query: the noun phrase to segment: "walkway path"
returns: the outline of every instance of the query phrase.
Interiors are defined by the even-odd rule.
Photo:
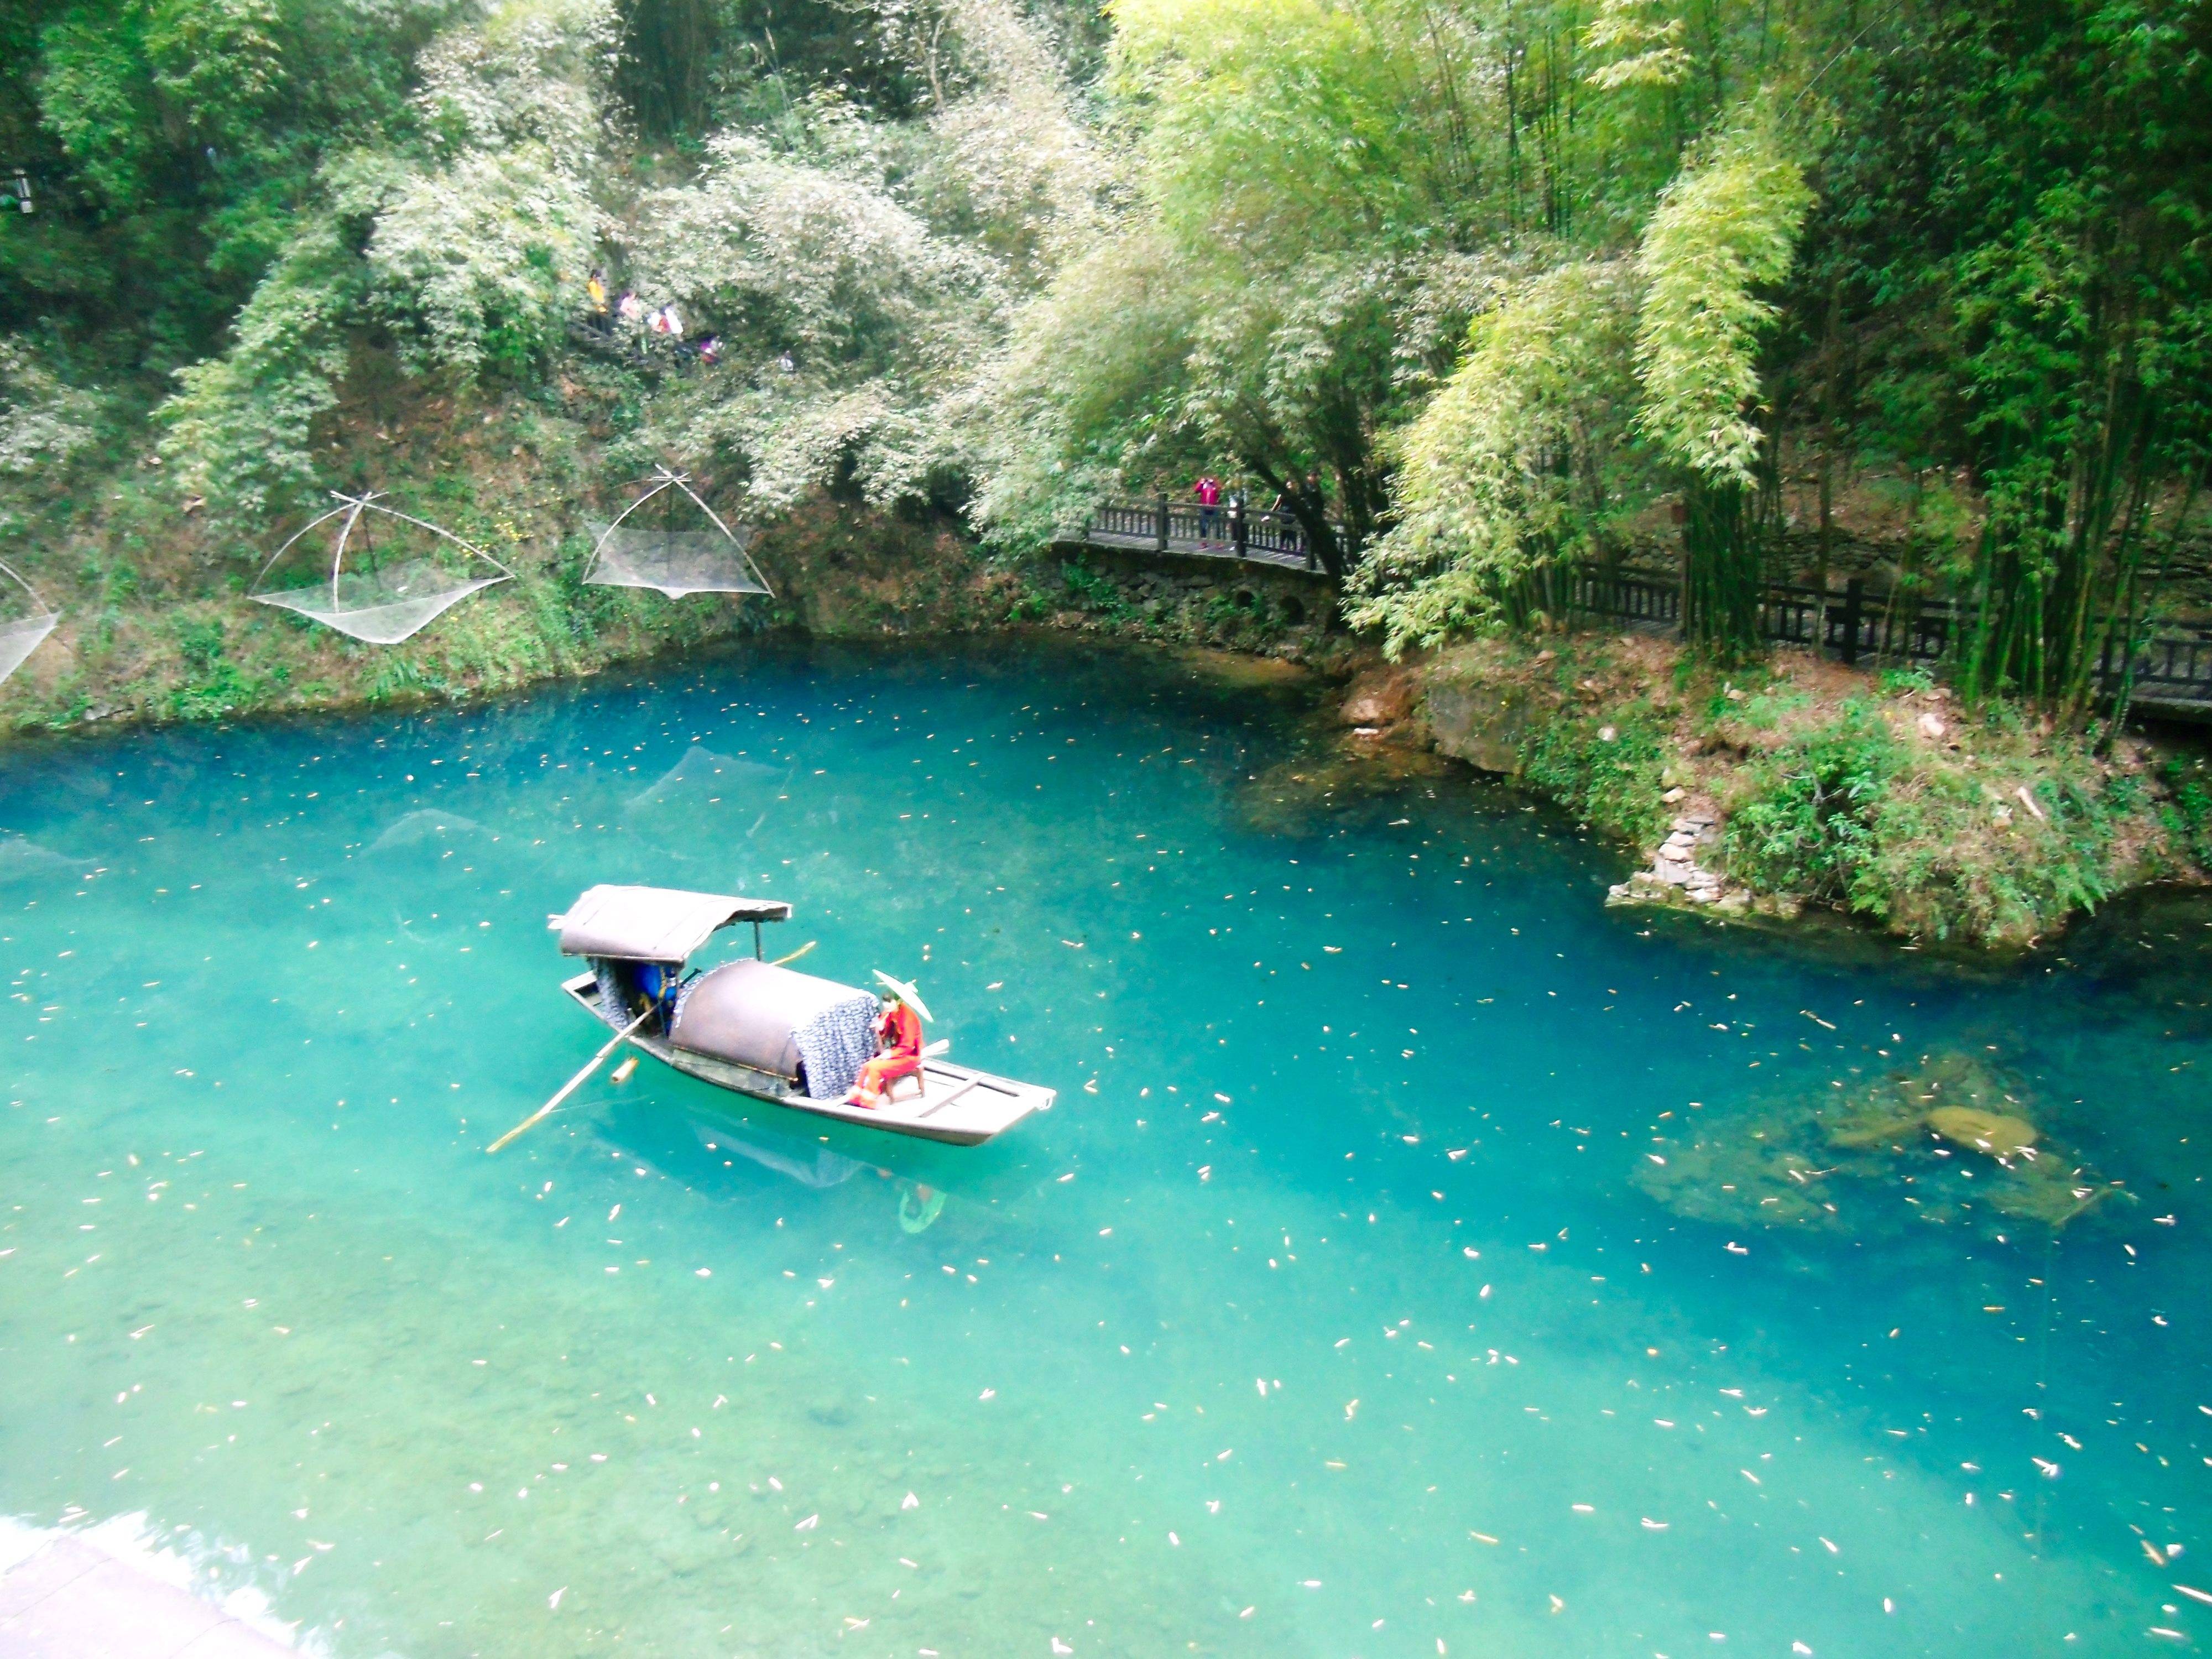
[[[186,1592],[73,1534],[55,1534],[33,1553],[0,1574],[0,1659],[283,1659],[295,1651]]]
[[[1207,511],[1194,504],[1161,501],[1152,503],[1101,503],[1085,526],[1081,538],[1091,545],[1220,559],[1325,574],[1310,552],[1303,530],[1286,514],[1255,511],[1239,518],[1225,507]]]

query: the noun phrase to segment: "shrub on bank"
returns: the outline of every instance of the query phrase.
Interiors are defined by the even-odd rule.
[[[1823,726],[1752,760],[1729,795],[1723,837],[1729,872],[1760,891],[1796,893],[1919,936],[1999,944],[2027,942],[2099,904],[2132,877],[2115,853],[2154,829],[2141,780],[2127,770],[2107,772],[2078,738],[2033,739],[1998,721],[1972,725],[1956,750],[1905,737],[1872,700],[1851,698]]]
[[[1522,750],[1523,780],[1564,805],[1581,821],[1601,825],[1641,842],[1658,838],[1670,814],[1662,798],[1664,786],[1666,726],[1648,704],[1640,702],[1624,710],[1607,710],[1604,715],[1565,713],[1534,732]]]
[[[1551,638],[1542,649],[1502,635],[1454,647],[1424,664],[1422,720],[1437,747],[1488,769],[1510,771],[1592,827],[1644,849],[1656,846],[1678,818],[1717,823],[1718,849],[1701,860],[1756,897],[1816,903],[1863,917],[1897,934],[1972,945],[2024,945],[2126,888],[2158,878],[2202,879],[2212,867],[2212,775],[2202,761],[2158,763],[2130,738],[2099,755],[2094,737],[2045,730],[2014,703],[1968,711],[1923,672],[1867,674],[1790,653],[1752,672],[1722,672],[1662,639],[1583,635]]]

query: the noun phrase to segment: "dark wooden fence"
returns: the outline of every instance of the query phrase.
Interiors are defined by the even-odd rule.
[[[1954,659],[1975,623],[1972,608],[1957,600],[1877,589],[1855,578],[1838,589],[1781,582],[1769,586],[1761,605],[1760,624],[1764,637],[1857,663],[1932,664]],[[1302,527],[1289,514],[1246,509],[1228,502],[1213,508],[1160,497],[1148,502],[1108,502],[1097,507],[1083,532],[1083,540],[1100,546],[1256,562],[1317,573],[1321,568]],[[2142,643],[2131,667],[2108,647],[2099,667],[2099,682],[2109,696],[2128,684],[2134,702],[2212,710],[2212,627],[2166,626]],[[1579,569],[1570,580],[1569,606],[1577,613],[1655,632],[1672,632],[1682,625],[1680,574],[1671,570],[1623,566]]]
[[[1226,502],[1213,508],[1160,498],[1148,503],[1104,503],[1095,508],[1082,539],[1097,545],[1255,561],[1285,568],[1318,572],[1321,568],[1302,526],[1288,514],[1245,508]]]
[[[1765,638],[1831,654],[1844,663],[1932,664],[1954,657],[1975,623],[1973,608],[1953,599],[1903,594],[1874,588],[1856,578],[1839,588],[1822,589],[1799,584],[1771,584],[1762,603],[1760,622]],[[2099,683],[2112,696],[2130,680],[2136,702],[2212,706],[2212,627],[2170,626],[2155,630],[2138,648],[2132,668],[2109,646],[2099,665]],[[1583,572],[1573,579],[1570,599],[1576,611],[1654,631],[1672,631],[1681,624],[1681,587],[1677,573],[1624,567]]]

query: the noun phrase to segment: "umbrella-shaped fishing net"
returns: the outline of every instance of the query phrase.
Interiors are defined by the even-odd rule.
[[[499,561],[436,525],[382,505],[374,491],[357,497],[333,491],[339,506],[308,523],[278,549],[258,579],[248,597],[296,612],[368,643],[388,645],[404,641],[454,605],[478,590],[511,579],[513,573]]]
[[[25,579],[3,562],[0,562],[0,682],[5,682],[58,625],[60,614],[48,608]]]
[[[728,526],[690,486],[689,477],[659,466],[645,489],[611,524],[598,526],[593,556],[583,579],[589,584],[655,589],[672,599],[699,592],[773,594],[747,552],[753,533],[750,526]]]

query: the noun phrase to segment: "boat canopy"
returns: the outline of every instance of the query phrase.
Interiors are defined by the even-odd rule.
[[[560,948],[564,955],[623,961],[681,964],[719,928],[737,922],[780,921],[789,918],[792,908],[786,902],[646,886],[599,884],[586,890],[564,915],[548,923],[561,929]]]
[[[668,1038],[675,1047],[796,1081],[802,1076],[811,1097],[840,1097],[850,1089],[862,1064],[874,1053],[873,1030],[878,1004],[874,994],[764,962],[743,959],[720,964],[697,980],[683,997]]]

